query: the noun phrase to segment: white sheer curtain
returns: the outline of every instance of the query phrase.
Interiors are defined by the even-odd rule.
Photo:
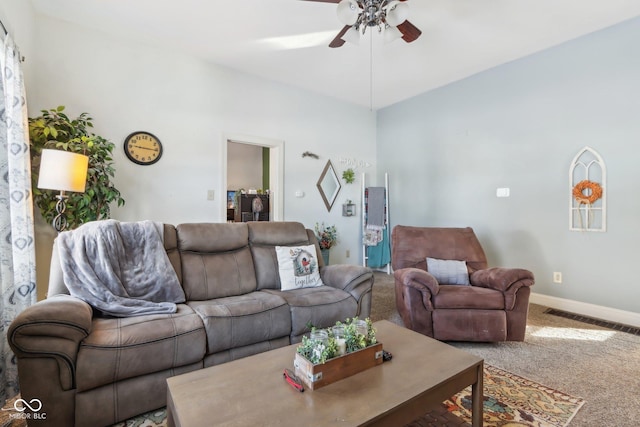
[[[33,209],[31,193],[31,180],[27,106],[19,51],[9,35],[0,34],[0,277],[1,281],[0,320],[1,339],[0,344],[0,403],[4,404],[7,399],[19,392],[16,361],[8,344],[6,335],[9,325],[18,313],[37,301],[36,284]]]

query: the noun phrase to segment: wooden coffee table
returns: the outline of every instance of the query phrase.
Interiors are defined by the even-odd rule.
[[[378,339],[394,357],[390,361],[316,390],[297,391],[284,381],[282,374],[284,368],[292,369],[296,345],[281,348],[168,379],[167,415],[169,427],[232,426],[362,426],[367,425],[402,426],[427,413],[431,407],[445,400],[466,387],[472,384],[472,426],[482,427],[483,375],[483,359],[387,321],[374,323]]]

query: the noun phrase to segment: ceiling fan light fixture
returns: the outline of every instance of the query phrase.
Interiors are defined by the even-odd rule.
[[[360,38],[360,34],[356,27],[352,27],[344,34],[343,39],[348,42],[357,45],[359,45]]]
[[[395,27],[401,24],[408,19],[409,15],[409,6],[406,2],[392,1],[389,5],[387,9],[386,16],[386,21],[390,26]]]
[[[354,25],[356,22],[360,12],[358,5],[355,0],[343,0],[338,3],[337,11],[337,15],[339,19],[343,24],[348,25]]]
[[[383,37],[384,37],[384,42],[386,43],[390,43],[402,37],[402,32],[395,27],[391,26],[387,26],[385,29]]]

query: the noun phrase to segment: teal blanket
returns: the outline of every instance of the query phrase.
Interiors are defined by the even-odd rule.
[[[375,246],[367,246],[368,267],[375,268],[379,268],[385,266],[390,263],[391,258],[390,247],[387,228],[382,231],[383,236],[381,241]]]

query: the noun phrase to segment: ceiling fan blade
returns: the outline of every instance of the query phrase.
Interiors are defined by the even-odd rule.
[[[328,47],[335,48],[340,47],[345,44],[345,40],[342,39],[342,36],[352,27],[346,24],[343,28],[331,42]]]
[[[340,0],[301,0],[304,1],[308,1],[321,2],[332,3],[336,3],[336,4],[340,2]],[[405,0],[400,0],[403,1],[407,1]]]
[[[422,35],[422,31],[416,27],[406,19],[403,23],[397,26],[398,30],[403,34],[402,39],[409,43],[414,41]]]

